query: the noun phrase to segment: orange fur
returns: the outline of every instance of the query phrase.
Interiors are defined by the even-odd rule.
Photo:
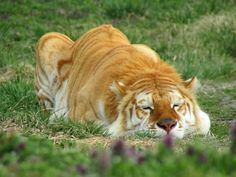
[[[54,101],[49,108],[53,109],[53,105],[57,104],[54,99],[61,100],[66,107],[65,109],[71,119],[79,121],[98,120],[102,120],[101,111],[98,105],[100,100],[104,105],[104,115],[108,124],[111,124],[121,118],[121,131],[127,130],[125,125],[128,121],[127,115],[131,116],[132,108],[135,101],[135,94],[145,91],[153,93],[154,110],[150,116],[149,122],[154,124],[158,118],[171,117],[179,120],[178,114],[169,107],[169,97],[165,96],[167,92],[176,89],[193,104],[194,108],[199,109],[193,94],[189,89],[191,82],[185,83],[173,67],[161,60],[156,53],[145,45],[135,44],[132,45],[123,33],[109,25],[103,25],[89,31],[78,40],[74,42],[66,36],[58,33],[49,33],[43,36],[39,41],[36,49],[37,53],[36,68],[36,84],[39,100],[48,107],[44,97]],[[113,82],[118,90],[111,89]],[[140,109],[138,115],[146,115]],[[66,98],[63,98],[62,94],[65,94]]]

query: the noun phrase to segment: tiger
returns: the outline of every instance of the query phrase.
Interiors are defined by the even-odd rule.
[[[183,80],[181,76],[173,66],[161,59],[159,55],[151,48],[143,44],[131,44],[126,35],[116,28],[109,24],[104,24],[90,30],[75,41],[63,34],[55,32],[49,32],[42,36],[37,43],[36,50],[35,86],[38,99],[43,109],[50,114],[49,121],[54,121],[60,118],[76,122],[86,122],[93,121],[104,126],[111,136],[121,136],[130,132],[147,131],[153,132],[156,136],[161,137],[169,134],[180,139],[188,135],[197,134],[207,135],[210,130],[210,118],[198,105],[196,97],[196,93],[199,88],[199,82],[197,78],[193,77],[187,80]]]

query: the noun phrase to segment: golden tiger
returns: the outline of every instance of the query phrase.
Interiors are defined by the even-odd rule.
[[[198,81],[195,77],[184,82],[180,76],[172,66],[161,60],[157,53],[145,45],[139,44],[131,44],[125,35],[117,29],[109,25],[102,25],[87,32],[78,40],[74,42],[68,37],[62,34],[53,32],[48,33],[41,37],[37,44],[36,51],[36,72],[35,76],[37,95],[39,100],[46,110],[51,113],[50,120],[51,121],[60,117],[68,118],[74,121],[87,121],[94,120],[95,122],[104,124],[111,135],[119,136],[130,131],[149,130],[153,132],[158,136],[162,136],[170,134],[178,138],[182,138],[186,135],[195,133],[202,134],[208,134],[210,127],[210,120],[208,115],[200,109],[194,96]]]

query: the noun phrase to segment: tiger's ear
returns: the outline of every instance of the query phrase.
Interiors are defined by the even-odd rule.
[[[186,88],[195,93],[199,89],[201,85],[198,79],[196,78],[198,77],[193,77],[189,79],[183,82],[183,83],[185,87]]]
[[[125,92],[126,86],[121,82],[113,81],[110,87],[110,89],[117,97],[117,99],[121,99],[125,94]]]

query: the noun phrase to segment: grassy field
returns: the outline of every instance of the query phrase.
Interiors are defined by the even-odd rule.
[[[167,163],[162,167],[158,166],[157,170],[167,171],[159,176],[175,174],[179,168],[183,168],[188,163],[192,165],[177,176],[184,176],[191,172],[196,172],[196,176],[210,176],[214,174],[219,174],[218,176],[236,175],[232,165],[236,163],[235,157],[230,159],[229,148],[232,144],[229,135],[230,125],[236,122],[236,9],[236,4],[234,0],[201,0],[195,1],[189,0],[149,1],[145,2],[141,0],[115,1],[106,0],[102,1],[89,0],[83,1],[73,0],[67,1],[61,0],[55,1],[37,0],[33,1],[27,0],[1,0],[0,5],[0,127],[3,132],[0,139],[4,146],[0,146],[0,176],[7,176],[63,176],[74,176],[78,175],[99,176],[118,176],[125,175],[115,168],[131,171],[130,176],[146,175],[155,176],[154,170],[156,166],[155,159],[162,159]],[[35,43],[46,32],[55,31],[63,33],[69,36],[74,40],[78,39],[83,33],[92,28],[105,23],[109,23],[123,31],[133,43],[144,43],[157,51],[162,58],[176,67],[185,79],[196,75],[203,85],[198,93],[198,100],[202,108],[210,115],[212,124],[212,135],[207,137],[195,136],[176,142],[171,153],[176,152],[176,156],[167,155],[169,159],[161,156],[162,150],[155,152],[157,144],[162,140],[157,139],[146,133],[138,134],[125,139],[140,150],[148,148],[145,157],[149,157],[137,173],[134,168],[142,157],[144,150],[135,155],[135,160],[128,161],[122,157],[114,157],[108,171],[96,173],[100,166],[90,158],[91,149],[95,147],[102,149],[111,145],[114,140],[106,136],[103,127],[96,126],[93,122],[86,124],[77,124],[70,122],[57,122],[53,124],[48,124],[48,116],[43,114],[40,109],[35,95],[34,86]],[[205,158],[200,151],[192,158],[183,158],[180,163],[176,163],[189,147],[190,143],[200,149],[209,149],[208,155],[212,158],[206,166],[201,167],[197,170],[199,162],[195,158]],[[104,158],[113,158],[113,155],[105,155],[113,152],[112,150],[103,152]],[[220,169],[220,164],[229,160],[232,164]],[[91,167],[91,172],[88,172],[87,166]],[[219,154],[216,158],[213,154]],[[18,151],[24,152],[19,155]],[[82,161],[85,166],[81,165]],[[161,164],[161,160],[157,164]],[[51,168],[49,166],[54,163]]]

